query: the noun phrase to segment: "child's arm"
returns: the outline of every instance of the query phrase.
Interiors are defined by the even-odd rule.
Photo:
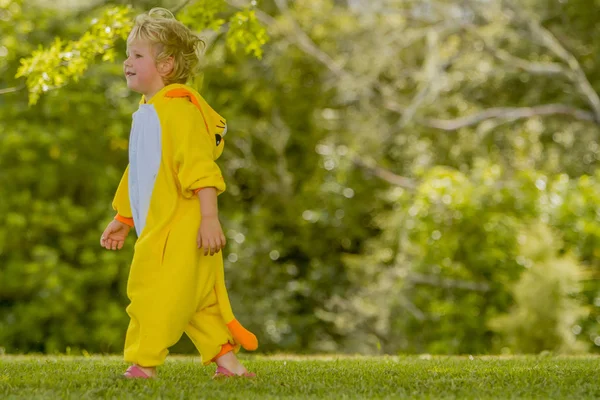
[[[115,219],[110,222],[104,231],[101,238],[100,242],[101,246],[109,250],[120,250],[123,246],[130,229],[130,226]]]
[[[213,187],[209,187],[198,190],[197,194],[200,201],[201,215],[201,223],[197,238],[197,242],[198,248],[203,248],[205,255],[213,255],[219,252],[226,245],[226,239],[223,233],[218,217],[217,190]]]
[[[215,189],[217,195],[225,191],[226,186],[219,168],[215,161],[213,151],[216,145],[214,136],[209,135],[203,116],[193,104],[188,103],[184,114],[176,118],[171,131],[175,133],[175,154],[174,159],[177,176],[181,189],[181,194],[188,199],[194,198],[199,189],[211,187]]]
[[[181,111],[186,114],[184,118],[177,118],[172,130],[175,134],[175,164],[177,176],[183,197],[190,199],[199,197],[201,212],[201,223],[197,238],[198,248],[203,248],[205,255],[213,255],[219,252],[225,244],[225,238],[218,218],[217,195],[225,191],[225,184],[220,169],[215,161],[213,151],[216,145],[214,136],[210,135],[202,113],[193,104],[189,103]]]
[[[129,164],[125,170],[116,192],[113,200],[112,205],[113,209],[117,212],[115,219],[129,226],[130,228],[134,226],[130,202],[128,188],[128,182]]]
[[[129,166],[127,166],[116,192],[112,205],[117,214],[112,222],[111,221],[105,229],[101,237],[100,243],[102,247],[111,250],[121,249],[128,234],[131,227],[133,227],[133,221],[128,190],[128,178]]]

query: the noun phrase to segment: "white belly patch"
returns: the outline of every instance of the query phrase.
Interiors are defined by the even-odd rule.
[[[139,238],[145,226],[155,181],[160,167],[162,153],[161,142],[161,130],[159,118],[153,105],[142,104],[134,114],[129,143],[129,161],[130,165],[129,176],[129,189],[130,201],[136,232]]]

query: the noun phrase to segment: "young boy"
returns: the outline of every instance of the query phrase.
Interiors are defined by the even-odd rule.
[[[129,164],[118,187],[113,203],[117,216],[108,225],[101,237],[101,246],[113,250],[121,249],[132,226],[138,235],[126,292],[131,302],[126,310],[131,319],[126,335],[124,355],[126,361],[133,364],[123,375],[128,378],[151,378],[156,376],[156,367],[163,363],[168,353],[168,348],[176,343],[185,331],[200,352],[204,366],[214,361],[218,366],[215,376],[252,376],[234,355],[241,346],[248,350],[255,350],[258,344],[255,336],[244,328],[234,317],[226,291],[221,250],[226,242],[218,217],[217,196],[226,189],[220,170],[215,161],[222,154],[226,127],[225,122],[198,93],[184,84],[197,66],[202,42],[166,9],[152,9],[149,13],[138,16],[127,41],[127,58],[123,64],[128,88],[142,94],[139,110],[134,113],[129,145]]]

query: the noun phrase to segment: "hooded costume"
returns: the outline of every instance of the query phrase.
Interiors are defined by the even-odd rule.
[[[216,357],[229,350],[239,351],[240,345],[248,350],[255,350],[258,344],[255,336],[244,328],[234,317],[225,286],[222,253],[205,256],[203,250],[197,248],[196,241],[201,219],[200,203],[196,192],[205,187],[214,187],[220,195],[225,189],[225,182],[215,161],[223,152],[226,123],[196,91],[184,85],[174,84],[165,87],[147,102],[142,98],[138,111],[134,112],[129,144],[129,164],[124,173],[113,201],[113,207],[117,212],[116,219],[136,228],[137,238],[126,293],[130,301],[127,312],[131,319],[126,335],[124,356],[126,361],[147,367],[163,364],[169,347],[178,342],[184,332],[189,336],[200,353],[204,364],[208,364]]]

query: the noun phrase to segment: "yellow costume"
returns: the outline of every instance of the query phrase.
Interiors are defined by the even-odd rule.
[[[225,286],[222,253],[205,256],[202,250],[197,248],[196,240],[201,220],[200,205],[196,192],[203,187],[215,187],[220,195],[226,188],[220,170],[215,161],[222,153],[224,144],[225,122],[198,93],[185,85],[173,84],[165,87],[146,103],[142,97],[139,110],[134,113],[129,145],[129,164],[118,187],[113,203],[119,220],[135,227],[138,236],[126,291],[130,300],[127,311],[131,319],[125,342],[125,360],[146,367],[161,365],[168,353],[168,348],[176,343],[184,332],[189,336],[200,353],[204,364],[208,364],[225,349],[231,348],[237,352],[241,346],[248,350],[255,350],[258,344],[255,336],[240,325],[232,312]]]

